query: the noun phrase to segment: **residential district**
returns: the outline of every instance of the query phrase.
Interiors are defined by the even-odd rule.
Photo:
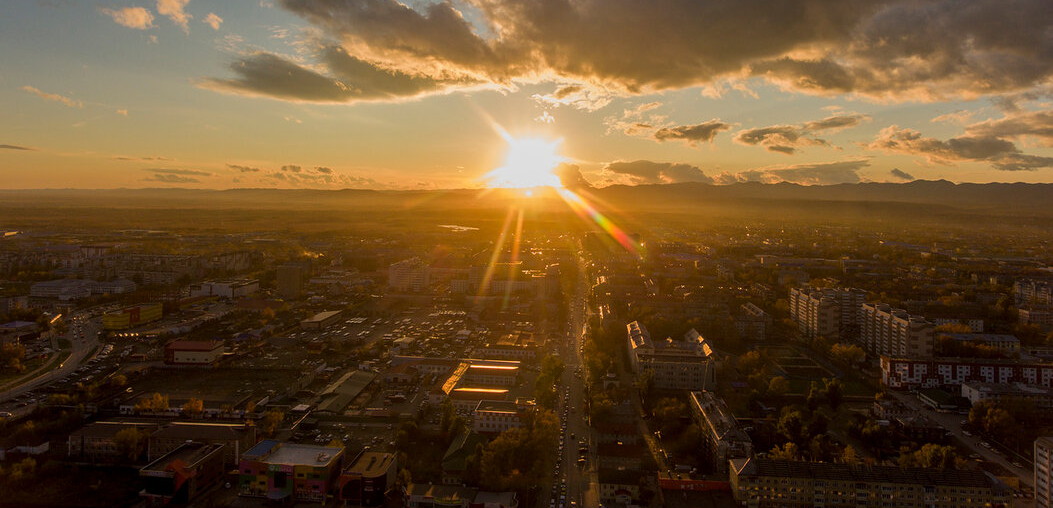
[[[728,226],[701,231],[672,229],[614,239],[602,233],[543,230],[496,239],[471,226],[427,225],[410,235],[316,236],[264,232],[211,234],[139,229],[112,231],[8,231],[0,241],[0,460],[0,504],[7,506],[387,506],[463,508],[684,506],[966,507],[1051,506],[1053,455],[1053,266],[1045,239],[1014,236],[1012,241],[974,231],[863,234],[843,227]]]

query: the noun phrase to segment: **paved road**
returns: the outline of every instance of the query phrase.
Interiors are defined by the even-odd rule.
[[[97,333],[101,328],[101,323],[92,321],[82,315],[76,314],[69,317],[69,329],[63,337],[71,342],[71,350],[68,357],[56,368],[24,381],[19,385],[0,393],[0,402],[8,401],[30,391],[72,374],[85,360],[88,355],[98,344]],[[19,417],[32,411],[35,405],[27,405],[12,412],[14,417]]]
[[[984,448],[979,444],[983,439],[974,435],[970,437],[963,434],[960,423],[967,416],[951,413],[938,413],[918,400],[913,394],[893,391],[889,392],[896,399],[911,409],[928,417],[939,424],[973,452],[982,456],[985,460],[999,464],[1016,475],[1020,480],[1021,486],[1033,487],[1033,472],[1031,468],[1013,466],[1008,459],[990,449]]]

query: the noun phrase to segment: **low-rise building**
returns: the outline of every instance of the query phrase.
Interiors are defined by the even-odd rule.
[[[63,301],[75,300],[91,296],[92,292],[92,281],[75,279],[58,279],[56,280],[39,282],[34,284],[30,287],[30,296],[36,298],[53,298]]]
[[[207,281],[190,286],[190,297],[211,296],[222,298],[233,299],[240,298],[254,294],[259,290],[259,281],[254,279],[237,279],[233,280]]]
[[[151,422],[97,421],[86,425],[72,432],[69,436],[67,442],[67,455],[71,460],[97,462],[128,461],[136,462],[145,452],[145,446],[137,454],[134,449],[120,443],[121,439],[117,438],[118,434],[129,429],[134,429],[138,438],[145,441],[148,435],[155,431],[161,426],[157,423]]]
[[[275,500],[322,502],[332,493],[341,469],[344,452],[344,447],[317,446],[282,442],[265,439],[243,454],[239,466],[239,496],[257,497]]]
[[[151,506],[164,506],[172,504],[188,504],[221,480],[225,471],[223,458],[225,445],[219,444],[208,444],[192,442],[186,442],[158,458],[140,470],[139,475],[144,487],[139,495]]]
[[[735,326],[738,337],[742,340],[760,342],[766,340],[768,334],[773,324],[772,316],[753,303],[747,303],[740,306],[740,313],[735,320]]]
[[[704,390],[707,386],[713,386],[715,371],[713,363],[713,352],[710,346],[694,329],[690,330],[681,341],[674,341],[670,338],[660,341],[652,340],[645,326],[635,321],[626,325],[632,371],[638,376],[649,370],[654,388],[669,390]]]
[[[1034,411],[1047,413],[1053,410],[1053,387],[1040,386],[1017,383],[1000,384],[996,383],[971,382],[961,384],[961,395],[969,400],[974,405],[980,401],[1003,402],[1027,402]]]
[[[958,391],[960,385],[966,382],[979,382],[1003,384],[1017,382],[1032,385],[1053,386],[1053,363],[1035,361],[970,358],[950,358],[920,359],[882,356],[880,362],[883,385],[896,389],[909,389],[939,387],[951,387]]]
[[[395,455],[390,453],[376,452],[361,452],[340,475],[338,482],[338,490],[337,499],[343,506],[368,507],[383,506],[388,492],[394,487],[398,469]]]
[[[148,304],[126,307],[117,311],[105,313],[102,318],[103,328],[107,330],[123,330],[162,319],[162,306],[159,302],[152,304]]]
[[[242,453],[257,443],[256,426],[241,424],[207,423],[198,422],[174,422],[153,432],[148,439],[147,450],[148,460],[155,460],[168,453],[178,448],[188,441],[209,444],[219,444],[224,445],[224,465],[230,467],[237,466]]]
[[[472,415],[472,428],[474,432],[486,434],[497,434],[513,428],[519,428],[523,426],[523,418],[524,414],[520,408],[515,402],[507,401],[482,400],[477,403]]]
[[[893,506],[907,508],[945,507],[950,508],[985,508],[1011,505],[1012,490],[989,473],[976,470],[950,470],[803,462],[751,458],[732,460],[730,466],[732,493],[736,501],[752,508],[839,506],[864,508]]]
[[[224,344],[219,341],[204,341],[176,340],[164,345],[164,358],[165,364],[175,366],[214,366],[224,354]]]
[[[342,311],[324,311],[326,312],[321,312],[307,319],[301,321],[300,325],[303,330],[310,330],[317,331],[325,329],[340,321],[342,317]]]
[[[468,508],[478,492],[476,489],[459,485],[428,484],[420,483],[412,483],[404,487],[404,500],[406,508]]]
[[[601,502],[623,506],[631,505],[640,498],[640,482],[644,473],[634,470],[601,468],[598,472],[598,477]]]
[[[1013,335],[1005,334],[973,333],[939,333],[940,337],[946,337],[955,341],[983,345],[999,351],[1006,354],[1011,355],[1020,353],[1021,347],[1019,339]]]
[[[707,458],[709,470],[721,476],[728,473],[728,464],[730,459],[750,458],[754,452],[751,437],[740,427],[724,401],[712,392],[690,392],[690,407],[693,418],[703,433],[703,454]]]

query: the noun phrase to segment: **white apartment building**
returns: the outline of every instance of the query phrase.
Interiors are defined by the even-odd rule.
[[[934,352],[935,334],[935,325],[920,316],[914,316],[901,309],[894,309],[883,303],[866,303],[861,305],[860,316],[860,332],[859,341],[870,355],[915,358],[931,358]]]
[[[860,306],[865,302],[866,292],[860,289],[850,288],[833,289],[793,288],[790,292],[790,308],[791,318],[797,323],[800,333],[807,338],[824,337],[834,339],[839,339],[850,333],[858,324]]]
[[[415,257],[389,265],[388,287],[394,291],[403,292],[419,292],[427,290],[430,283],[430,270],[428,265],[423,262],[420,258]]]
[[[652,340],[645,326],[635,321],[627,324],[627,337],[633,371],[637,375],[649,370],[653,373],[652,381],[655,388],[673,390],[704,390],[708,386],[712,387],[714,378],[713,351],[703,338],[694,330],[688,331],[683,341],[674,341],[670,338],[659,341]]]
[[[1053,463],[1053,436],[1045,436],[1037,439],[1034,444],[1034,470],[1035,504],[1035,508],[1053,508]]]

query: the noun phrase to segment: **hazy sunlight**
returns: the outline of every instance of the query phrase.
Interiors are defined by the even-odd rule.
[[[503,165],[484,176],[487,186],[493,188],[529,188],[547,186],[558,188],[562,188],[562,183],[554,171],[565,159],[557,153],[561,140],[552,141],[538,138],[516,138],[506,137],[508,149]]]

